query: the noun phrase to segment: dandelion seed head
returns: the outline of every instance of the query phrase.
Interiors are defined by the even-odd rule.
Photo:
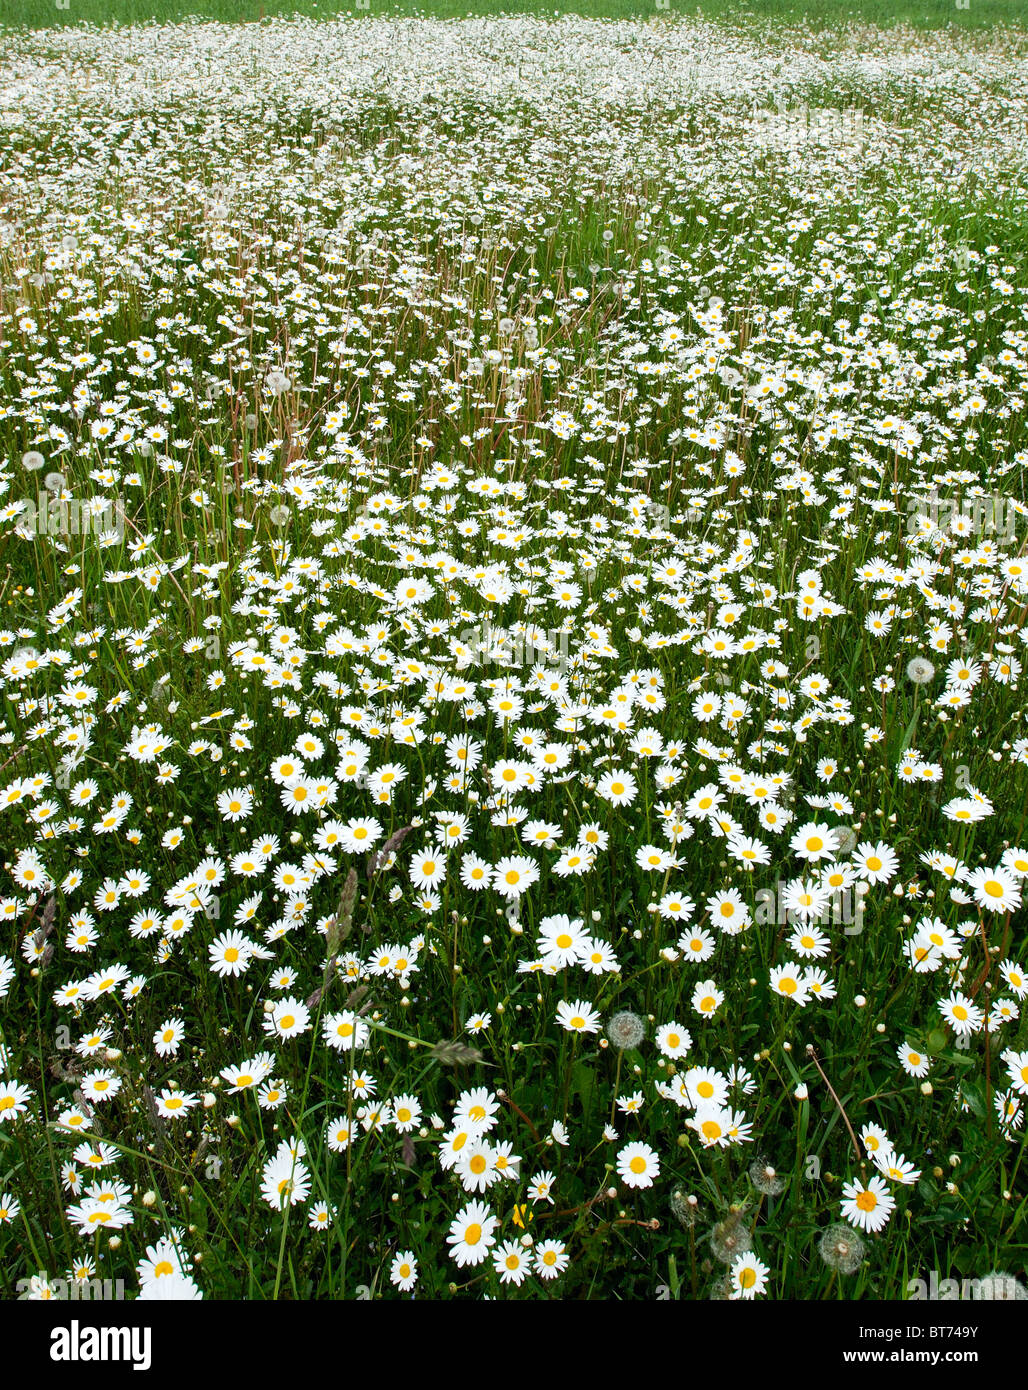
[[[630,1050],[639,1046],[647,1034],[644,1020],[636,1014],[629,1011],[622,1011],[613,1015],[607,1023],[606,1035],[611,1044],[621,1051]]]

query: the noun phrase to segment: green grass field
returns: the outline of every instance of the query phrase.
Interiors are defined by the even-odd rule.
[[[954,0],[705,0],[700,5],[671,0],[660,6],[656,0],[584,0],[571,4],[542,5],[526,0],[437,0],[431,5],[370,0],[366,6],[329,0],[263,0],[109,0],[69,0],[62,9],[52,0],[1,0],[0,23],[10,26],[50,27],[86,23],[100,25],[171,22],[190,16],[227,22],[255,22],[267,16],[295,14],[323,18],[345,15],[419,15],[442,18],[513,14],[557,15],[567,13],[602,19],[627,19],[675,14],[696,16],[746,27],[785,23],[819,31],[847,24],[889,28],[899,25],[929,28],[989,29],[997,25],[1024,25],[1028,20],[1028,4],[1023,0],[971,0],[961,9]]]

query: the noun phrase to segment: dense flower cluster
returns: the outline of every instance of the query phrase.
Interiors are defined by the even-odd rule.
[[[806,1193],[809,1270],[853,1274],[899,1204],[946,1209],[958,1181],[934,1155],[984,1142],[994,1157],[1022,1144],[1028,1053],[1021,1024],[1028,742],[1020,727],[1026,612],[1028,285],[997,210],[962,234],[954,204],[973,199],[975,168],[1012,199],[1026,101],[1003,41],[963,52],[953,35],[883,53],[854,36],[829,61],[800,36],[778,50],[699,23],[395,22],[75,31],[18,38],[0,65],[4,163],[0,544],[10,571],[0,594],[0,1000],[0,1130],[22,1126],[44,1172],[50,1125],[65,1219],[110,1274],[134,1267],[143,1297],[199,1298],[207,1246],[236,1259],[212,1211],[228,1174],[273,1272],[286,1241],[314,1243],[305,1272],[438,1295],[456,1280],[506,1294],[574,1276],[589,1220],[641,1227],[681,1183],[724,1198],[714,1243],[727,1298],[776,1291],[776,1226],[760,1226],[761,1259],[730,1202],[740,1167],[769,1206],[815,1152],[829,1177]],[[814,109],[828,72],[864,117],[827,143],[774,106],[784,89]],[[34,1219],[49,1243],[60,1214],[22,1189],[0,1195],[0,1241]],[[163,1163],[175,1185],[143,1194]]]

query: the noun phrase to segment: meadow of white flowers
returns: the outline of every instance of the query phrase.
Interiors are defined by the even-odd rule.
[[[31,31],[5,37],[0,83],[0,1280],[36,1298],[115,1278],[144,1298],[560,1297],[901,1298],[931,1270],[987,1280],[988,1296],[1022,1296],[1028,1046],[1022,1023],[1028,743],[1022,696],[1028,571],[1028,210],[1024,178],[1028,34],[747,33],[694,21],[392,19]]]

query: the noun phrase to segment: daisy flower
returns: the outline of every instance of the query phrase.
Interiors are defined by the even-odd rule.
[[[165,1021],[156,1031],[153,1036],[153,1040],[157,1054],[161,1056],[175,1055],[184,1036],[185,1028],[183,1021],[177,1018],[172,1018]]]
[[[531,1271],[531,1254],[516,1241],[506,1241],[493,1254],[493,1266],[500,1279],[501,1284],[510,1283],[520,1286]]]
[[[513,899],[525,892],[528,887],[539,879],[540,871],[535,861],[524,856],[509,856],[501,859],[492,870],[492,886],[504,896]]]
[[[564,1000],[559,1001],[556,1014],[556,1021],[568,1031],[582,1033],[594,1033],[600,1030],[600,1015],[583,1000],[577,999],[571,1002]]]
[[[658,1049],[666,1058],[675,1059],[686,1055],[692,1043],[692,1039],[687,1029],[672,1021],[658,1028],[655,1035],[655,1042]]]
[[[729,1297],[733,1300],[749,1300],[766,1292],[769,1267],[749,1251],[737,1256],[730,1267],[729,1278],[731,1289]]]
[[[858,1181],[850,1182],[844,1187],[841,1208],[842,1217],[853,1225],[865,1231],[874,1233],[884,1228],[896,1206],[895,1199],[891,1196],[883,1179],[872,1175],[865,1185]]]
[[[600,778],[596,788],[597,795],[614,806],[630,805],[636,797],[638,786],[634,778],[626,771],[615,769],[606,773]]]
[[[852,861],[858,878],[869,883],[887,883],[896,873],[898,866],[898,859],[894,851],[883,843],[862,842],[853,850]]]
[[[219,1072],[220,1076],[230,1084],[227,1094],[233,1094],[258,1085],[269,1076],[274,1066],[274,1057],[268,1053],[262,1053],[252,1059],[245,1061],[238,1067],[226,1067]]]
[[[389,1274],[390,1281],[402,1292],[408,1292],[414,1288],[418,1277],[418,1266],[417,1261],[412,1251],[406,1250],[397,1253],[391,1262]]]
[[[459,1267],[476,1266],[486,1260],[490,1248],[495,1244],[494,1231],[498,1220],[484,1203],[473,1201],[460,1210],[450,1225],[447,1243],[450,1247],[450,1254]]]
[[[999,968],[1000,973],[1008,986],[1019,1000],[1024,998],[1028,990],[1028,978],[1020,965],[1009,958],[1000,963]]]
[[[971,890],[978,906],[990,912],[1011,911],[1021,907],[1021,891],[1019,882],[1014,872],[1004,868],[975,868],[965,875],[965,882]]]
[[[588,938],[579,919],[572,920],[564,915],[555,915],[542,918],[537,943],[537,948],[542,958],[563,968],[573,964],[582,959]]]
[[[714,1069],[705,1067],[692,1067],[682,1078],[681,1082],[693,1107],[710,1106],[720,1107],[725,1105],[728,1097],[729,1086],[724,1077]]]
[[[825,823],[811,822],[797,830],[790,842],[790,846],[796,856],[810,863],[816,863],[823,859],[834,857],[836,850],[836,835],[832,828]]]
[[[621,970],[612,947],[607,942],[592,938],[586,938],[583,944],[583,954],[578,963],[588,973],[599,975],[607,973],[617,973]]]
[[[954,991],[948,998],[939,1002],[938,1007],[947,1023],[951,1026],[958,1037],[970,1036],[980,1028],[984,1018],[984,1012],[960,991]]]
[[[891,1148],[876,1153],[873,1160],[881,1173],[890,1180],[907,1186],[914,1185],[920,1177],[920,1170],[915,1169],[912,1164],[906,1160],[904,1155],[895,1153]]]
[[[353,1012],[344,1010],[325,1017],[322,1021],[323,1037],[328,1046],[338,1051],[349,1051],[356,1047],[363,1047],[367,1042],[370,1032],[368,1025]]]
[[[533,1203],[543,1200],[553,1203],[553,1198],[551,1194],[551,1190],[556,1179],[554,1174],[548,1171],[544,1171],[534,1175],[528,1186],[529,1195]]]
[[[211,971],[220,977],[241,975],[249,967],[254,949],[254,942],[239,931],[230,931],[219,936],[209,945],[208,950]]]
[[[283,1083],[278,1080],[270,1080],[259,1088],[257,1097],[259,1106],[264,1110],[273,1110],[286,1100],[286,1091]]]
[[[334,1152],[343,1152],[349,1145],[353,1137],[353,1126],[344,1114],[330,1121],[327,1127],[326,1142],[329,1149]]]
[[[900,1063],[906,1073],[911,1076],[919,1078],[924,1077],[930,1069],[930,1058],[920,1050],[904,1040],[897,1050]]]
[[[190,1109],[198,1103],[199,1097],[194,1094],[164,1088],[156,1099],[156,1105],[159,1115],[165,1119],[179,1119],[184,1117]]]
[[[110,1100],[121,1090],[122,1081],[113,1072],[104,1070],[91,1072],[82,1078],[80,1085],[83,1095],[88,1101],[94,1102]]]
[[[535,1247],[535,1271],[539,1277],[549,1280],[557,1277],[568,1268],[569,1260],[564,1244],[555,1240],[546,1240],[538,1243]]]
[[[694,988],[691,998],[691,1003],[694,1010],[705,1018],[713,1017],[724,1000],[724,995],[713,980],[708,979],[698,983]]]
[[[804,981],[804,972],[793,963],[787,962],[781,966],[773,967],[769,973],[770,987],[773,992],[785,997],[801,1007],[807,1003],[808,996]]]
[[[276,1003],[270,1013],[266,1014],[263,1026],[265,1032],[283,1039],[290,1039],[308,1030],[310,1026],[310,1014],[305,1004],[291,996]]]
[[[1019,1094],[1028,1095],[1028,1051],[1016,1051],[1012,1049],[1008,1049],[1001,1054],[1001,1059],[1007,1068],[1009,1078],[1014,1089]]]
[[[21,1085],[15,1081],[10,1082],[0,1082],[0,1123],[8,1122],[26,1112],[28,1102],[32,1097],[32,1093],[29,1087]]]
[[[304,1202],[309,1194],[310,1186],[310,1173],[299,1157],[291,1152],[288,1144],[283,1143],[277,1152],[264,1166],[262,1177],[261,1196],[276,1211],[286,1206]]]
[[[399,1133],[410,1133],[418,1126],[422,1113],[421,1105],[417,1097],[411,1094],[400,1094],[395,1097],[393,1103],[393,1124]]]
[[[647,1145],[639,1143],[625,1145],[618,1153],[616,1164],[619,1176],[626,1186],[634,1188],[646,1188],[651,1186],[660,1173],[660,1166],[657,1153]]]
[[[219,794],[216,802],[219,813],[224,821],[235,822],[245,819],[251,813],[253,806],[253,798],[248,788],[235,788]]]

